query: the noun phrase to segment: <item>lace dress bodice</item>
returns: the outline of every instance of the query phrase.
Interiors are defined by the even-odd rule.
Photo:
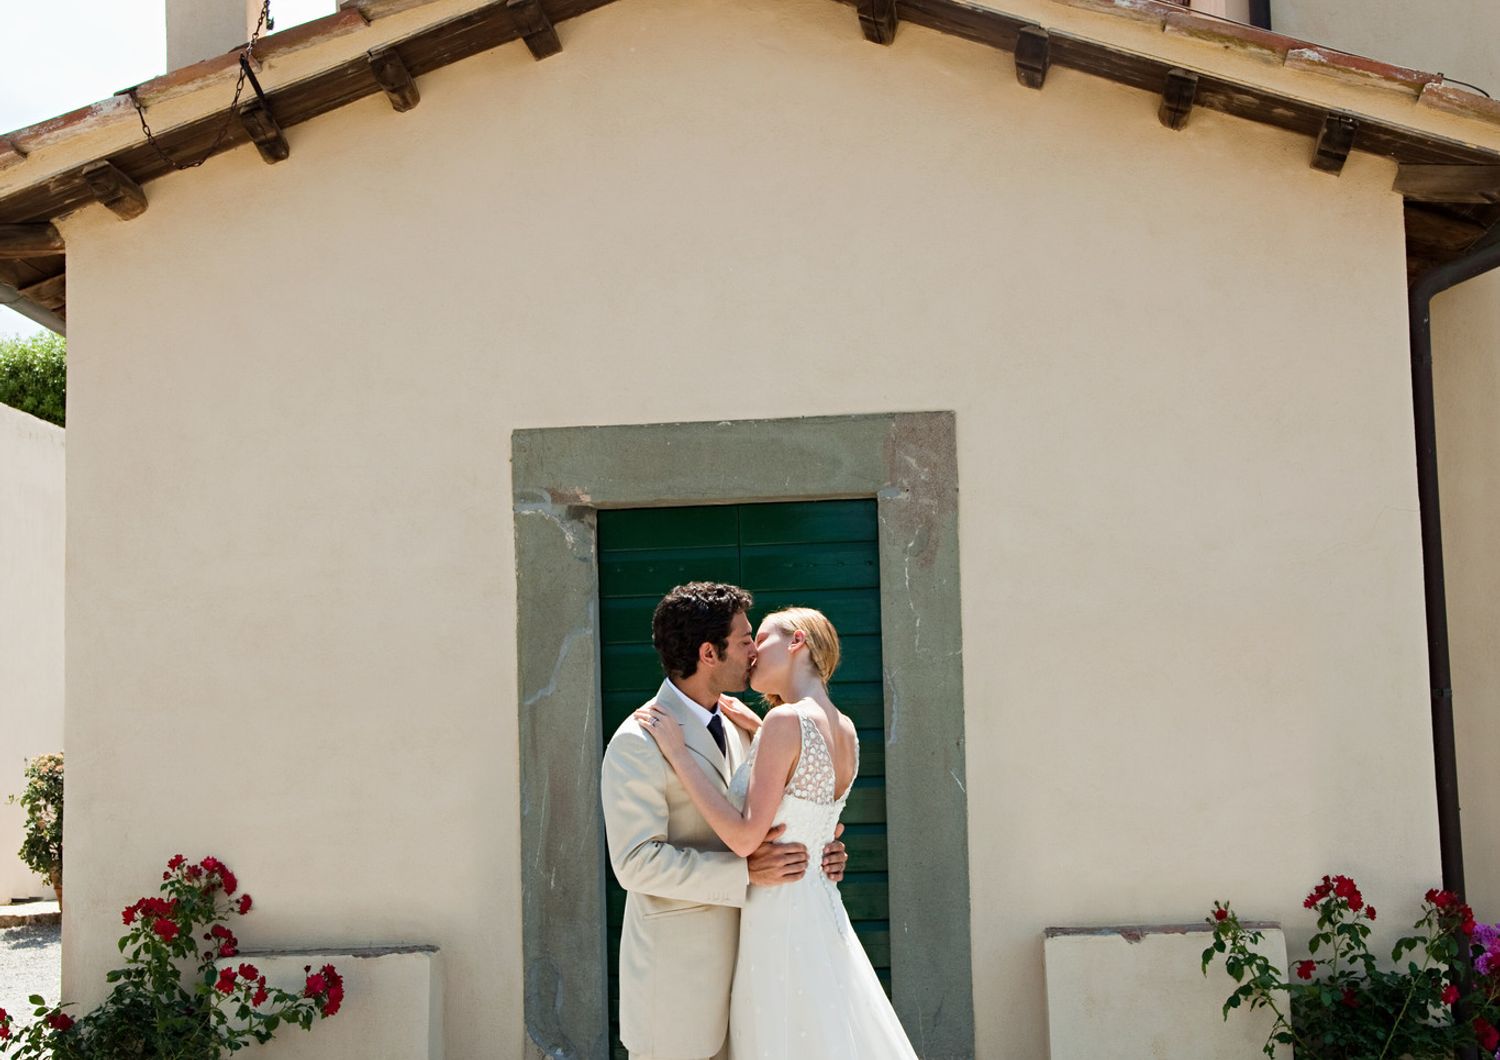
[[[834,838],[834,830],[853,787],[853,777],[844,793],[836,797],[836,774],[831,751],[821,732],[805,708],[799,708],[798,714],[801,730],[801,751],[773,823],[786,825],[786,831],[778,841],[800,843],[807,847],[816,870],[808,872],[803,881],[817,879],[825,882],[818,855],[824,846]],[[759,731],[753,741],[748,757],[732,778],[730,792],[735,804],[743,806],[757,757],[760,740]],[[858,749],[857,744],[854,777],[858,775]]]

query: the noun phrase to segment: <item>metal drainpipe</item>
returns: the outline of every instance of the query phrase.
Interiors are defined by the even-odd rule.
[[[1420,520],[1422,542],[1434,750],[1443,887],[1462,895],[1465,889],[1456,756],[1452,686],[1442,545],[1432,364],[1431,301],[1438,293],[1500,266],[1500,229],[1493,230],[1457,259],[1429,270],[1413,282],[1408,296]]]
[[[0,305],[13,310],[46,327],[60,334],[65,334],[65,324],[60,316],[31,302],[22,296],[16,288],[8,284],[0,283]]]

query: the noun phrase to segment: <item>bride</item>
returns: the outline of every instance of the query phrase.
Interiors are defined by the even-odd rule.
[[[781,841],[802,843],[814,851],[831,840],[859,767],[855,724],[830,701],[826,686],[839,662],[839,639],[829,619],[815,609],[790,608],[767,615],[759,627],[750,685],[772,705],[754,738],[749,757],[733,777],[730,793],[743,810],[727,799],[689,758],[681,728],[672,716],[653,704],[635,713],[644,730],[653,737],[705,820],[732,850],[744,858],[757,849],[775,824],[787,825]],[[773,887],[752,887],[740,921],[740,941],[731,1000],[730,1053],[737,1060],[916,1060],[916,1055],[851,925],[836,886],[815,865],[799,882]],[[750,729],[757,723],[735,711],[730,719]]]

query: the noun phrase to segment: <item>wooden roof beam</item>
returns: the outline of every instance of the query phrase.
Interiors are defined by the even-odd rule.
[[[0,224],[0,259],[19,259],[47,255],[60,255],[65,253],[64,239],[54,224],[44,222],[24,224]]]
[[[1314,168],[1336,175],[1340,173],[1354,144],[1359,125],[1353,117],[1337,113],[1330,113],[1325,116],[1324,124],[1317,139],[1311,164]]]
[[[1198,74],[1177,68],[1168,71],[1158,114],[1159,119],[1164,126],[1173,130],[1182,130],[1187,124],[1194,104],[1198,86]]]
[[[1043,87],[1050,65],[1050,36],[1046,29],[1038,25],[1025,25],[1018,30],[1014,56],[1017,79],[1025,87],[1039,89]]]
[[[897,19],[895,0],[856,0],[859,22],[867,40],[882,45],[889,45],[893,42],[896,31]]]
[[[238,116],[247,134],[257,148],[263,160],[268,164],[274,164],[289,158],[290,148],[283,131],[268,108],[256,100],[239,107]]]
[[[397,52],[393,48],[369,53],[368,58],[373,76],[384,92],[396,112],[405,112],[411,110],[420,102],[420,93],[410,73]]]
[[[133,219],[146,211],[148,204],[146,196],[138,183],[109,161],[101,160],[84,166],[79,175],[94,200],[103,205],[123,220]]]
[[[65,284],[65,272],[25,287],[19,288],[19,293],[25,298],[49,310],[57,310],[63,307],[66,301]]]
[[[1473,203],[1500,203],[1500,165],[1456,165],[1407,163],[1399,166],[1393,189],[1403,195],[1408,201],[1421,202]]]
[[[515,20],[517,30],[536,60],[541,60],[559,52],[562,46],[556,31],[544,9],[540,0],[506,0],[506,6]]]

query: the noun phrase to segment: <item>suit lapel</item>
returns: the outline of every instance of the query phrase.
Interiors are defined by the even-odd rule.
[[[675,718],[683,728],[686,746],[699,756],[712,776],[717,776],[727,789],[731,775],[729,762],[725,754],[721,753],[711,734],[698,718],[690,712],[678,693],[669,683],[665,681],[656,698],[655,702]]]

